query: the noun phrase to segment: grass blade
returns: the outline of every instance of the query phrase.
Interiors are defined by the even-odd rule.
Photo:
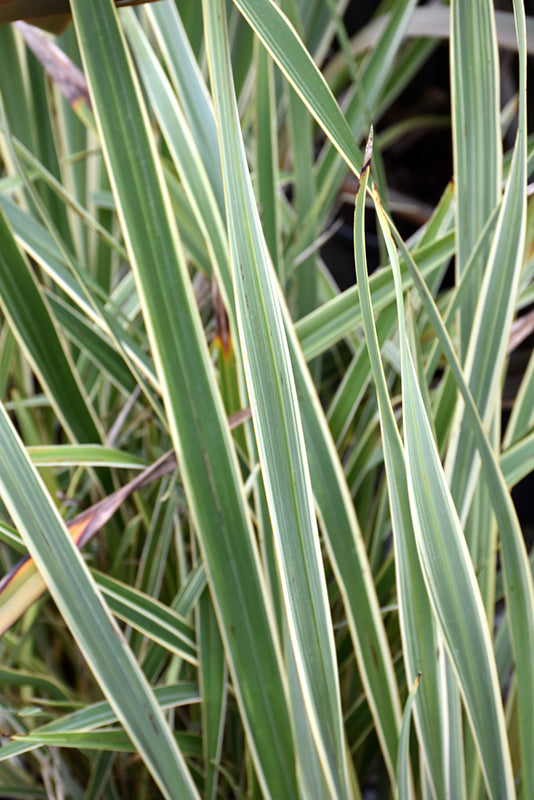
[[[304,716],[308,718],[315,750],[315,757],[306,748],[299,757],[304,767],[310,757],[318,758],[331,796],[344,798],[348,791],[335,651],[308,469],[292,371],[272,275],[272,267],[260,226],[241,136],[236,100],[227,91],[233,84],[228,55],[227,31],[223,22],[224,6],[217,0],[203,3],[210,68],[219,131],[226,195],[238,323],[253,421],[276,546],[290,644],[305,706]],[[298,733],[302,711],[299,692],[291,693],[295,728]],[[312,745],[308,736],[297,737],[296,746]]]
[[[396,279],[403,380],[403,413],[405,426],[406,460],[410,506],[419,556],[430,599],[458,680],[479,753],[488,792],[492,798],[514,797],[514,782],[498,679],[486,615],[468,549],[446,481],[428,419],[409,347],[405,325],[399,263],[395,246],[377,194],[374,193],[375,203]]]
[[[454,152],[457,246],[455,265],[458,284],[485,223],[499,201],[502,178],[502,153],[499,100],[499,64],[492,4],[486,0],[478,0],[468,3],[456,0],[451,5],[451,96],[453,123],[452,127]],[[475,267],[477,290],[471,291],[462,304],[460,312],[460,355],[462,362],[466,355],[478,295],[485,265],[480,259]]]
[[[110,703],[165,796],[171,798],[178,787],[184,798],[199,796],[150,687],[96,589],[89,573],[50,500],[2,406],[0,406],[0,487],[1,495],[67,624]],[[136,703],[131,702],[132,695],[136,697]]]
[[[437,796],[445,796],[450,792],[456,797],[464,797],[465,790],[460,784],[451,785],[448,759],[444,762],[443,753],[450,752],[448,706],[449,699],[444,680],[444,658],[418,558],[409,504],[405,455],[392,408],[379,350],[365,256],[364,203],[369,172],[372,141],[370,136],[356,200],[354,226],[355,261],[361,312],[377,394],[384,447],[384,457],[395,546],[395,564],[400,621],[406,677],[409,684],[413,684],[419,671],[424,676],[414,709],[416,727],[429,782]]]
[[[310,111],[353,172],[358,175],[361,167],[361,154],[355,143],[352,133],[334,97],[292,25],[280,9],[270,0],[260,3],[249,0],[233,0],[250,24]]]
[[[398,759],[397,768],[398,780],[399,800],[408,800],[412,795],[412,790],[410,782],[410,772],[408,767],[410,762],[409,753],[409,738],[412,707],[414,702],[421,678],[421,674],[419,672],[411,689],[404,709],[403,718],[400,735]]]
[[[21,346],[65,429],[71,438],[80,442],[101,442],[104,434],[77,375],[70,353],[60,338],[49,307],[42,295],[34,275],[19,250],[3,213],[0,208],[0,304],[16,338]]]
[[[295,796],[293,748],[281,664],[237,460],[217,387],[176,225],[162,177],[161,168],[141,95],[110,0],[97,0],[89,6],[82,0],[72,2],[74,20],[113,191],[137,285],[186,493],[206,567],[232,679],[257,774],[265,794],[277,797]]]

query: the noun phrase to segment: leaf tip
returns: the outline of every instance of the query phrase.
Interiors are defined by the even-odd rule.
[[[366,146],[365,151],[360,179],[364,176],[365,172],[370,168],[372,156],[373,144],[373,125],[371,125],[369,135]]]
[[[362,167],[359,178],[358,183],[356,190],[356,196],[357,198],[360,188],[361,184],[365,177],[366,173],[369,169],[371,164],[373,144],[373,127],[371,124],[368,140],[366,145]]]

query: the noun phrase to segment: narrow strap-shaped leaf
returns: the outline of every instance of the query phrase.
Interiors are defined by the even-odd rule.
[[[297,389],[314,495],[329,556],[344,602],[347,619],[367,700],[374,718],[385,761],[393,783],[395,782],[395,762],[400,721],[400,705],[393,665],[374,585],[365,545],[342,466],[310,374],[299,346],[288,312],[281,300]]]
[[[203,74],[193,52],[179,13],[177,5],[173,3],[157,3],[145,7],[144,12],[152,27],[155,36],[160,45],[171,81],[186,117],[200,156],[210,180],[211,187],[218,204],[220,214],[224,217],[224,193],[217,136],[211,99]]]
[[[528,754],[534,750],[534,651],[531,645],[534,635],[534,586],[523,536],[512,501],[483,427],[476,404],[477,396],[471,394],[457,357],[434,302],[402,240],[396,237],[401,253],[404,257],[451,368],[465,404],[465,414],[480,453],[482,466],[497,519],[502,548],[507,604],[518,676],[520,740],[523,776],[526,787],[526,797],[534,792],[534,762]],[[491,405],[490,392],[496,388],[496,374],[502,370],[494,361],[503,358],[507,339],[502,333],[510,323],[524,233],[525,196],[526,120],[525,91],[525,18],[522,4],[515,1],[514,6],[519,45],[520,83],[519,125],[508,182],[498,220],[476,318],[476,342],[472,337],[467,366],[471,363],[478,378],[473,388],[475,392],[486,380],[486,390],[479,395],[479,401],[486,409]],[[459,496],[465,496],[467,486],[457,480],[453,471]],[[464,443],[455,456],[463,463],[468,449]],[[475,356],[479,345],[484,353],[483,363],[477,364]],[[504,264],[509,266],[509,275],[505,275]],[[494,354],[493,362],[489,353],[491,349]],[[486,323],[488,319],[492,320],[490,327]]]
[[[500,381],[504,365],[510,328],[514,314],[525,240],[526,220],[526,185],[527,181],[526,154],[526,62],[524,34],[524,11],[521,6],[516,21],[523,33],[518,37],[519,55],[519,109],[518,128],[510,170],[481,284],[474,319],[469,321],[469,338],[466,342],[465,373],[470,390],[483,422],[488,425],[492,415],[499,407]],[[454,424],[454,432],[447,455],[446,468],[450,478],[451,490],[462,520],[466,516],[478,472],[474,454],[475,447],[463,406],[457,409]],[[486,189],[483,183],[477,190],[484,193]],[[485,168],[484,162],[479,168],[483,172]],[[474,143],[473,147],[480,148],[480,143]],[[486,324],[491,319],[492,325]]]
[[[16,735],[12,736],[15,742],[20,741],[55,747],[71,747],[81,750],[112,751],[130,753],[135,753],[135,747],[122,730],[102,730],[94,733],[88,732],[51,733]],[[184,755],[193,758],[199,758],[201,754],[201,744],[199,735],[177,732],[173,736]]]
[[[402,365],[402,383],[407,475],[410,504],[418,553],[430,599],[464,698],[464,702],[478,750],[488,791],[492,798],[513,798],[515,794],[512,768],[498,678],[487,620],[469,552],[445,478],[428,419],[408,343],[408,337],[404,321],[404,313],[398,256],[379,198],[375,192],[375,204],[395,275]]]
[[[300,228],[313,203],[315,192],[315,177],[313,171],[314,156],[313,121],[307,109],[290,85],[286,90],[288,94],[288,128],[290,140],[290,148],[293,155],[293,184],[295,216],[294,226]],[[300,263],[293,276],[296,309],[295,315],[298,319],[316,307],[317,283],[317,265],[316,254],[312,253]],[[293,0],[281,0],[281,8],[298,32],[302,28],[298,4]]]
[[[361,313],[378,399],[390,507],[395,546],[395,564],[403,654],[408,682],[412,683],[420,671],[425,677],[419,691],[414,711],[418,739],[428,771],[428,779],[437,796],[445,796],[452,791],[456,797],[464,797],[465,790],[460,784],[451,787],[448,762],[444,763],[443,754],[449,747],[448,697],[443,678],[443,654],[417,554],[408,496],[405,455],[392,407],[382,363],[374,321],[365,251],[364,204],[371,157],[371,142],[370,138],[356,199],[354,223],[354,251]]]
[[[456,274],[458,283],[480,234],[499,198],[502,179],[502,154],[499,95],[499,61],[492,1],[488,0],[474,0],[467,3],[455,0],[451,4],[451,33],[450,42],[452,126],[454,158],[454,180],[456,207],[457,252],[455,262]],[[482,280],[484,265],[480,259],[475,266],[477,290],[471,291],[462,304],[459,315],[461,361],[465,358],[474,315],[476,301]]]
[[[203,754],[206,775],[204,793],[205,800],[215,800],[217,792],[218,768],[221,754],[224,726],[226,718],[227,690],[226,684],[227,672],[224,656],[224,651],[212,603],[209,595],[206,591],[200,598],[197,611],[197,636],[199,643],[199,679],[202,695],[202,732]]]
[[[296,796],[293,747],[281,660],[236,456],[217,386],[175,221],[141,94],[117,21],[117,16],[109,0],[72,0],[73,15],[105,158],[138,290],[188,502],[205,563],[239,709],[263,793],[279,798]]]
[[[520,705],[521,746],[525,752],[531,752],[534,741],[534,650],[530,645],[534,636],[534,585],[525,544],[515,509],[502,473],[497,463],[493,449],[488,440],[477,409],[451,341],[444,326],[434,301],[407,249],[399,236],[397,243],[406,260],[416,286],[452,371],[465,405],[465,409],[481,460],[482,467],[489,489],[489,494],[497,519],[503,555],[503,565],[510,623],[513,631],[513,641],[522,699]],[[534,780],[534,769],[530,770],[530,761],[528,757],[522,771],[527,781]]]
[[[362,315],[357,287],[351,287],[338,295],[298,322],[296,328],[307,360],[310,360],[331,347],[344,337],[349,335],[362,320]],[[454,252],[454,233],[449,233],[415,253],[415,256],[425,278],[438,271]],[[394,293],[391,270],[388,266],[371,275],[370,282],[374,308],[379,311],[394,302]],[[411,278],[402,270],[406,288],[412,284]]]
[[[411,796],[409,761],[409,737],[412,708],[421,679],[421,674],[419,673],[416,678],[410,691],[404,710],[399,743],[399,748],[397,766],[398,784],[399,800],[408,800]]]
[[[120,450],[99,445],[44,445],[26,448],[35,466],[68,466],[79,465],[102,466],[141,469],[147,466],[145,461]]]
[[[170,85],[133,11],[129,10],[121,14],[125,30],[136,59],[137,65],[151,100],[152,107],[156,114],[176,168],[191,204],[195,217],[202,232],[212,263],[220,265],[221,274],[228,279],[221,288],[226,298],[231,295],[230,268],[223,265],[229,261],[228,243],[216,197],[206,172],[193,132],[189,127]],[[181,136],[176,136],[177,129],[181,132]]]
[[[508,487],[512,488],[522,479],[532,472],[532,467],[534,463],[534,431],[517,442],[502,454],[501,459],[501,467]]]
[[[176,790],[189,798],[198,797],[193,781],[150,687],[97,590],[81,557],[63,525],[2,406],[0,408],[0,493],[69,628],[107,698],[165,796],[171,798]],[[130,702],[133,694],[137,702]]]
[[[71,731],[90,731],[100,727],[117,723],[117,717],[109,703],[105,701],[100,701],[70,713],[36,728],[33,733],[65,733]],[[156,688],[154,692],[158,704],[163,710],[201,702],[198,685],[191,683],[181,683],[179,684]],[[0,750],[0,761],[8,759],[36,748],[38,744],[20,741],[5,743]]]
[[[114,615],[151,640],[196,666],[197,660],[196,646],[192,626],[175,612],[149,595],[128,586],[103,574],[93,571],[93,578],[105,597],[110,610]]]
[[[279,172],[279,159],[276,117],[276,100],[274,66],[272,60],[263,46],[258,41],[256,49],[256,64],[258,85],[256,101],[256,122],[258,153],[257,169],[258,173],[258,200],[261,211],[263,231],[270,254],[281,284],[285,284],[285,275],[282,251],[281,220],[280,205],[277,201],[277,192]]]
[[[70,437],[76,441],[97,443],[103,440],[103,432],[79,379],[68,350],[59,335],[50,310],[25,259],[20,252],[3,213],[0,208],[0,305],[4,314],[9,321],[12,330],[38,377],[54,409]]]
[[[235,4],[252,26],[312,114],[317,120],[351,170],[357,175],[361,167],[361,155],[348,125],[333,95],[295,30],[281,10],[270,0],[259,2],[252,0],[234,0]]]
[[[311,756],[319,760],[330,796],[341,798],[349,793],[334,642],[307,461],[292,370],[272,274],[272,267],[260,225],[242,139],[229,59],[224,4],[216,0],[203,3],[211,80],[218,124],[226,198],[239,334],[244,355],[245,371],[256,437],[275,541],[290,644],[301,691],[290,694],[296,733],[301,715],[307,716],[313,741],[308,736],[296,737],[296,748],[305,747],[300,757],[303,767]],[[312,745],[314,756],[307,750]]]

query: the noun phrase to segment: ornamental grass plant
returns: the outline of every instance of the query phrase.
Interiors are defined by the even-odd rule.
[[[128,7],[110,0],[70,0],[71,23],[64,2],[0,2],[0,174],[0,570],[0,797],[261,799],[534,798],[534,595],[531,565],[532,530],[517,514],[510,492],[532,472],[534,460],[534,358],[529,354],[510,401],[508,362],[532,329],[534,231],[527,183],[534,151],[527,127],[527,30],[523,3],[498,13],[490,0],[419,6],[416,0],[386,0],[354,37],[343,26],[348,0],[167,0]],[[405,136],[421,137],[438,124],[449,131],[454,163],[448,187],[408,237],[402,236],[384,154]],[[442,41],[448,46],[451,102],[446,121],[429,114],[388,124],[388,114]],[[355,286],[340,290],[321,249],[334,232],[349,192]],[[503,50],[514,52],[512,99],[500,101]],[[368,265],[369,232],[376,229],[379,267]],[[56,38],[24,22],[8,23],[20,15],[62,34]]]

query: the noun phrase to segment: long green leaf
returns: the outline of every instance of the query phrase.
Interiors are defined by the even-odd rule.
[[[451,98],[453,122],[454,176],[455,180],[457,252],[455,262],[456,274],[458,283],[484,226],[498,202],[502,178],[502,151],[499,109],[499,65],[492,3],[488,0],[474,0],[468,3],[455,0],[451,4]],[[460,310],[460,360],[465,358],[473,320],[476,301],[482,280],[484,265],[480,258],[475,268],[477,273],[476,288],[465,298]]]
[[[421,674],[418,674],[410,691],[404,710],[400,738],[397,770],[399,787],[399,800],[407,800],[411,795],[409,763],[409,737],[412,707],[414,702],[421,678]]]
[[[317,120],[351,170],[358,174],[362,164],[361,155],[348,125],[335,99],[322,76],[292,25],[280,9],[270,0],[259,3],[252,0],[234,0],[235,4],[252,26],[312,114]]]
[[[73,14],[107,166],[138,289],[188,501],[200,543],[238,703],[258,777],[265,793],[274,797],[295,797],[293,748],[281,664],[239,470],[199,318],[187,268],[141,95],[110,0],[97,0],[89,7],[84,0],[73,0]]]
[[[300,692],[291,692],[293,722],[297,735],[296,744],[303,771],[309,758],[319,759],[328,789],[332,797],[347,797],[348,784],[334,643],[307,462],[292,370],[272,274],[272,267],[261,229],[242,141],[236,102],[229,89],[233,84],[230,66],[223,4],[212,0],[203,4],[211,77],[220,139],[239,331],[252,414],[275,541],[291,650],[300,684]],[[300,727],[306,729],[309,724],[313,741],[306,735],[298,736]]]
[[[467,350],[465,360],[465,374],[474,400],[484,423],[488,425],[492,415],[498,408],[501,377],[505,359],[508,335],[514,312],[524,246],[526,222],[526,67],[523,38],[519,38],[520,68],[519,116],[518,129],[510,171],[481,285],[474,318],[467,321],[469,332],[468,344],[461,339],[461,358],[465,346]],[[450,476],[452,494],[459,510],[461,519],[465,519],[479,470],[474,462],[474,445],[464,409],[459,407],[454,423],[454,432],[447,455],[446,468]],[[492,205],[478,224],[477,235],[492,211]],[[486,185],[477,185],[477,191],[486,194]],[[478,139],[472,145],[472,149],[482,149]],[[487,171],[483,160],[479,168],[482,174]],[[488,10],[480,9],[478,17],[482,17]],[[476,239],[474,232],[469,238],[475,245]],[[459,136],[465,136],[463,123]],[[500,172],[496,178],[500,183]],[[479,18],[478,26],[483,28]],[[478,85],[474,91],[480,92]],[[491,319],[492,325],[486,324]]]
[[[54,747],[70,747],[82,750],[103,750],[116,752],[135,753],[135,749],[122,730],[99,730],[97,733],[85,732],[51,733],[47,732],[39,734],[32,733],[22,736],[13,736],[14,741],[26,741],[43,746]],[[184,755],[191,758],[199,758],[201,754],[201,744],[199,735],[176,732],[175,737],[177,743]]]
[[[110,703],[165,796],[171,798],[178,787],[184,798],[199,796],[150,687],[99,594],[79,553],[71,540],[40,479],[33,467],[4,409],[0,405],[0,493],[66,622]],[[137,702],[130,702],[133,694]]]
[[[211,263],[217,264],[223,276],[230,278],[230,268],[224,268],[224,263],[229,261],[228,244],[216,196],[208,179],[194,133],[189,127],[169,83],[147,40],[133,11],[129,8],[121,17],[139,69],[171,154],[172,158],[185,189],[209,252]],[[226,298],[231,297],[231,282],[227,279],[221,288]],[[176,131],[181,131],[180,137],[176,135]]]
[[[525,236],[526,192],[526,115],[525,18],[522,3],[514,3],[519,53],[519,110],[518,129],[507,183],[487,264],[466,359],[466,378],[462,373],[458,360],[431,297],[412,263],[408,263],[447,358],[453,370],[465,404],[465,409],[459,411],[458,418],[463,420],[465,435],[455,441],[447,457],[446,466],[451,469],[451,489],[461,512],[465,512],[478,470],[470,437],[474,436],[488,485],[490,498],[496,514],[502,546],[507,605],[518,677],[520,742],[523,775],[527,796],[534,791],[534,765],[529,755],[534,747],[534,653],[530,644],[534,635],[534,588],[523,536],[503,477],[480,421],[489,416],[495,406],[518,285]],[[410,261],[409,254],[398,239],[402,254]]]
[[[144,8],[144,12],[152,27],[156,38],[159,43],[170,78],[187,120],[205,169],[209,177],[212,190],[218,204],[220,213],[224,219],[224,193],[217,133],[215,123],[211,98],[200,66],[195,57],[181,19],[182,3],[179,10],[175,3],[157,3]],[[198,16],[199,5],[195,2],[195,12]]]
[[[202,729],[203,755],[206,774],[206,781],[204,795],[205,800],[214,800],[217,792],[217,778],[218,766],[221,756],[222,742],[226,717],[227,691],[226,685],[227,671],[224,658],[224,652],[213,608],[208,595],[204,593],[199,602],[197,616],[197,635],[199,643],[199,660],[200,670],[199,679],[202,691],[202,704],[203,724]]]
[[[194,633],[190,624],[176,613],[148,595],[127,586],[123,583],[100,573],[93,572],[93,576],[97,585],[103,593],[110,610],[114,615],[145,635],[145,636],[191,663],[196,664],[197,659]]]
[[[482,466],[489,490],[489,497],[497,518],[503,553],[503,566],[507,591],[509,619],[514,632],[513,641],[522,694],[520,721],[522,752],[528,752],[534,739],[534,715],[531,711],[534,698],[534,652],[530,646],[534,633],[534,586],[524,540],[514,507],[503,476],[496,460],[494,451],[488,439],[456,354],[433,299],[407,249],[399,237],[397,243],[407,263],[430,320],[439,339],[465,404],[465,410],[481,459]],[[531,763],[528,759],[522,770],[530,782],[533,776],[529,768]]]
[[[429,596],[453,666],[457,676],[480,757],[488,791],[492,798],[514,797],[514,783],[499,684],[486,616],[468,549],[445,478],[431,430],[409,347],[405,325],[399,262],[395,246],[377,194],[375,203],[396,279],[403,386],[403,413],[405,428],[406,461],[410,506],[418,552]]]
[[[328,553],[338,582],[366,696],[374,718],[385,761],[394,785],[395,779],[395,766],[400,720],[400,704],[393,666],[374,585],[365,545],[343,469],[309,371],[302,353],[287,309],[282,306],[295,378],[315,500]]]
[[[108,448],[98,445],[53,445],[49,446],[37,446],[26,448],[33,463],[37,466],[70,466],[77,465],[119,467],[125,468],[142,469],[146,467],[146,462],[139,458],[114,448]]]
[[[103,440],[103,432],[78,377],[68,349],[60,337],[48,305],[29,266],[20,252],[3,213],[0,208],[0,305],[4,314],[9,321],[13,332],[37,375],[54,409],[69,435],[76,441],[97,443]]]
[[[117,723],[117,717],[109,703],[104,700],[87,706],[34,729],[33,733],[60,733],[65,734],[71,731],[90,731],[105,726]],[[197,684],[182,683],[176,685],[172,685],[156,688],[154,694],[161,709],[165,710],[186,705],[200,703],[200,693]],[[10,759],[18,755],[36,748],[39,744],[20,741],[5,743],[0,750],[0,760]]]
[[[420,671],[424,676],[414,708],[416,727],[429,782],[437,796],[444,796],[452,791],[456,797],[464,797],[463,785],[453,782],[449,763],[443,762],[443,753],[450,750],[450,736],[447,704],[449,699],[444,678],[444,656],[424,583],[416,548],[414,531],[410,513],[404,451],[389,396],[376,333],[365,252],[364,203],[370,163],[371,145],[369,141],[355,204],[354,233],[355,262],[361,313],[377,394],[384,447],[384,457],[395,546],[395,564],[400,622],[407,681],[412,684]]]

